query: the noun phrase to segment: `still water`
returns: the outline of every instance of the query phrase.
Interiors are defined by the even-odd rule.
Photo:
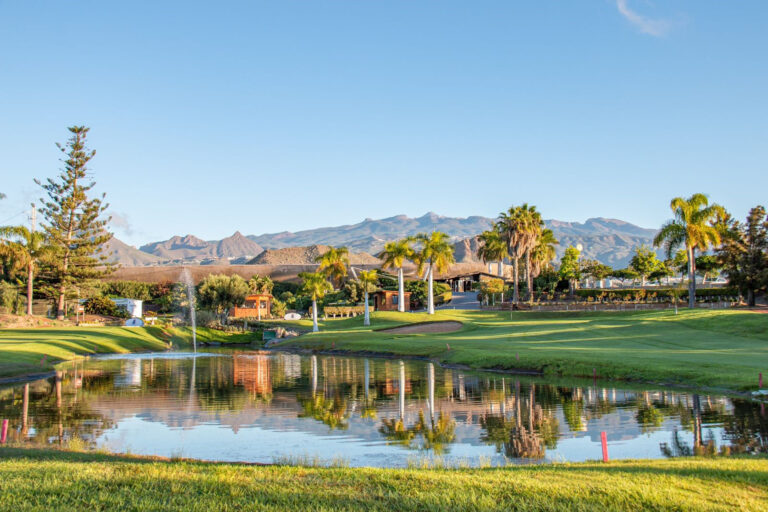
[[[69,443],[116,452],[229,461],[262,462],[311,461],[362,466],[397,467],[438,461],[446,465],[486,465],[548,461],[580,461],[601,458],[600,432],[606,431],[610,458],[659,458],[728,448],[732,452],[768,452],[768,420],[760,403],[720,396],[675,392],[663,389],[623,389],[612,383],[563,381],[445,369],[427,362],[301,355],[259,351],[218,351],[197,355],[178,353],[111,356],[64,364],[56,377],[0,389],[0,419],[10,419],[9,439],[31,445]]]

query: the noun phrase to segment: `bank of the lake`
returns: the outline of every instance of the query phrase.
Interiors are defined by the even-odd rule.
[[[50,328],[0,329],[0,381],[13,378],[43,374],[52,371],[57,363],[79,357],[97,354],[160,351],[176,348],[190,347],[192,342],[191,330],[187,328],[157,327],[58,327]],[[198,342],[246,342],[256,336],[249,334],[230,334],[206,328],[197,328]]]
[[[442,310],[431,316],[421,313],[374,312],[371,327],[362,327],[362,317],[321,322],[322,332],[309,334],[277,344],[280,348],[351,353],[373,353],[412,357],[424,357],[444,364],[463,365],[478,369],[530,370],[550,375],[592,377],[594,368],[600,378],[660,383],[724,390],[742,391],[757,389],[759,372],[768,373],[768,315],[744,310],[681,309],[677,315],[671,310],[616,312],[515,312]],[[464,326],[454,333],[397,334],[387,328],[425,321],[459,321]]]
[[[768,459],[762,457],[714,458],[685,458],[649,461],[539,465],[481,469],[425,469],[315,468],[283,466],[253,466],[158,459],[53,450],[0,448],[0,494],[4,510],[78,509],[141,510],[155,509],[196,510],[457,510],[730,510],[755,511],[768,509]]]

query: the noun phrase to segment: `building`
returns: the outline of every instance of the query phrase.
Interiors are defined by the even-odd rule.
[[[378,290],[372,294],[374,301],[374,309],[378,311],[398,311],[398,305],[399,295],[397,290]],[[404,293],[405,311],[410,311],[410,300],[411,292],[405,291]]]
[[[452,292],[469,292],[474,290],[476,284],[489,281],[493,279],[503,279],[506,283],[506,279],[500,276],[486,272],[480,271],[476,271],[472,272],[460,273],[442,275],[435,279],[438,282],[442,282],[448,284],[450,287]]]
[[[242,306],[233,308],[230,312],[230,317],[241,318],[269,318],[271,315],[271,303],[273,298],[271,294],[251,294],[246,297]]]
[[[126,310],[130,314],[132,318],[142,318],[143,314],[143,301],[141,300],[126,298],[111,298],[110,300],[119,308]]]

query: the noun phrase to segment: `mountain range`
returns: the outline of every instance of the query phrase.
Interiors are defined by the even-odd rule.
[[[297,248],[308,248],[312,246],[347,246],[351,253],[364,253],[375,254],[381,250],[386,242],[422,232],[437,230],[447,233],[454,241],[455,256],[458,262],[476,262],[477,235],[492,226],[494,219],[478,216],[462,218],[440,216],[430,212],[416,219],[403,215],[376,220],[368,218],[356,224],[299,231],[245,236],[239,232],[220,240],[206,241],[191,235],[173,237],[167,240],[149,243],[137,249],[116,239],[112,240],[106,250],[112,253],[112,260],[126,266],[177,264],[244,263],[261,261],[256,257],[269,250],[261,259],[279,259],[286,262],[291,261],[290,251],[271,251],[276,249]],[[558,258],[569,245],[582,246],[583,257],[597,260],[617,268],[626,266],[635,248],[644,245],[650,246],[656,230],[643,228],[621,220],[606,218],[592,218],[582,223],[561,221],[552,219],[544,221],[561,243],[557,246]],[[295,252],[304,259],[306,250]]]

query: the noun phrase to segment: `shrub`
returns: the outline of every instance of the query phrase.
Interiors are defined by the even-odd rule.
[[[110,299],[106,297],[94,297],[86,300],[84,305],[86,313],[121,318],[128,318],[131,316],[126,309],[118,306]]]
[[[271,316],[282,319],[286,313],[286,303],[276,298],[273,298],[271,305]]]
[[[19,314],[22,312],[25,305],[25,300],[19,293],[18,288],[10,283],[1,280],[0,285],[0,307],[6,312],[10,314]]]

